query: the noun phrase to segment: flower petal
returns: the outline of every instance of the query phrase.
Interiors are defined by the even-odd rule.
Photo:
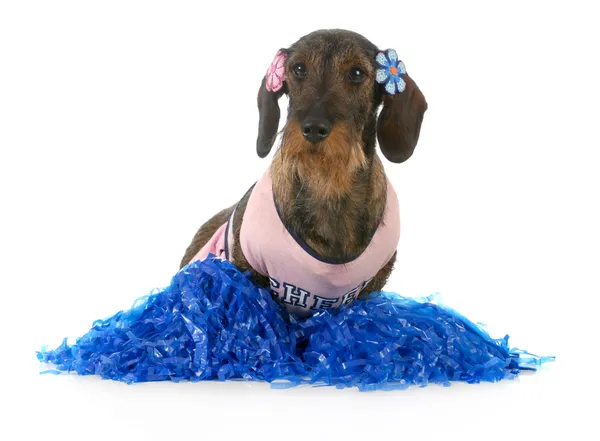
[[[389,73],[388,69],[377,69],[376,72],[376,81],[381,84],[385,82],[388,78],[389,77]]]
[[[389,67],[389,62],[385,55],[381,52],[377,54],[376,59],[377,62],[380,66],[385,67]]]
[[[396,80],[396,86],[399,93],[405,90],[406,84],[404,80],[402,78],[398,77]]]
[[[276,76],[283,78],[284,76],[284,72],[285,68],[282,64],[282,66],[278,66],[274,71],[273,74],[278,75]]]
[[[398,60],[398,56],[396,51],[393,49],[389,49],[387,52],[387,56],[390,61],[390,64],[395,66]]]
[[[272,90],[274,92],[280,90],[283,84],[283,78],[276,75],[273,75],[272,80],[272,85],[273,83]]]
[[[386,92],[391,95],[394,95],[395,93],[396,87],[396,83],[392,80],[394,79],[391,79],[386,83],[385,88]]]
[[[406,72],[406,68],[404,62],[400,61],[399,60],[397,68],[400,75],[401,74],[405,74]]]
[[[276,57],[276,61],[275,63],[277,68],[284,67],[284,64],[287,58],[285,54],[280,54]]]
[[[265,86],[268,91],[273,91],[273,75],[269,75],[269,73],[266,77],[266,81]]]

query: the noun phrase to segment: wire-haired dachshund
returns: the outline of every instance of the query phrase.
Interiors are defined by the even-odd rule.
[[[311,310],[335,307],[347,304],[362,295],[381,290],[387,281],[393,268],[399,236],[398,201],[375,149],[376,139],[384,156],[393,163],[405,162],[412,154],[418,141],[422,120],[427,107],[425,98],[393,50],[382,51],[360,34],[344,30],[320,30],[304,36],[289,48],[279,50],[258,91],[259,122],[257,152],[260,157],[268,156],[277,135],[280,117],[278,99],[285,93],[289,98],[288,118],[282,132],[281,143],[267,172],[236,204],[220,212],[202,226],[195,235],[181,262],[181,268],[194,260],[206,258],[211,253],[231,261],[243,271],[248,269],[257,283],[270,289],[291,311],[307,315]]]

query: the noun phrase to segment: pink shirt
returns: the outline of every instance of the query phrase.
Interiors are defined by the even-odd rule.
[[[308,315],[314,309],[325,309],[350,304],[393,255],[397,248],[400,232],[398,199],[390,181],[387,185],[387,202],[383,220],[375,232],[370,243],[361,255],[348,263],[331,263],[313,251],[292,231],[287,230],[280,217],[274,200],[270,173],[267,171],[252,190],[243,218],[240,234],[241,248],[248,262],[254,270],[270,279],[271,289],[287,307],[289,311],[301,315]],[[210,252],[224,259],[229,259],[233,239],[232,216],[229,221],[218,229],[210,240],[197,254],[192,260],[205,259]]]

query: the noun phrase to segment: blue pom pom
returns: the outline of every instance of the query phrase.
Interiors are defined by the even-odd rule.
[[[523,369],[532,369],[554,357],[540,357],[509,347],[508,338],[492,339],[485,331],[454,311],[427,301],[417,301],[389,293],[379,293],[366,300],[358,300],[344,309],[336,311],[321,310],[305,320],[287,313],[265,288],[258,287],[232,264],[211,256],[203,261],[197,261],[183,268],[167,288],[138,300],[129,311],[121,311],[107,319],[94,322],[92,329],[70,346],[66,339],[54,351],[43,348],[37,353],[38,359],[60,370],[127,382],[240,379],[267,381],[275,388],[286,388],[302,384],[331,385],[341,388],[356,387],[361,391],[402,389],[414,385],[425,386],[430,383],[449,385],[451,381],[480,382],[514,378]]]

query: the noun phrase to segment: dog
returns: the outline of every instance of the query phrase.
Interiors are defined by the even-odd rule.
[[[399,214],[397,198],[376,152],[376,138],[385,159],[399,164],[410,158],[417,144],[427,104],[424,96],[393,50],[382,51],[363,36],[347,30],[319,30],[304,36],[288,48],[280,49],[261,84],[258,94],[259,115],[257,153],[262,159],[270,153],[278,132],[280,120],[279,98],[286,94],[289,100],[288,117],[281,134],[281,144],[274,156],[267,173],[235,204],[218,213],[198,230],[183,257],[179,268],[212,254],[231,261],[242,271],[248,270],[256,283],[266,288],[292,312],[305,316],[319,309],[336,308],[383,289],[394,267],[399,237]]]

